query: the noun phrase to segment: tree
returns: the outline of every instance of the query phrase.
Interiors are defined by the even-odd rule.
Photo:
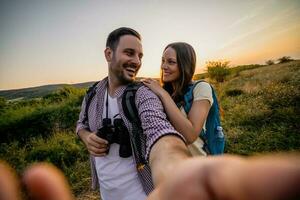
[[[284,63],[289,62],[294,60],[289,56],[284,56],[282,57],[277,59],[278,61],[278,63]]]
[[[207,70],[209,78],[216,80],[218,82],[224,82],[225,78],[230,74],[229,65],[230,61],[208,61],[207,64]]]
[[[267,65],[271,65],[275,64],[273,60],[270,60],[266,61],[266,63]]]

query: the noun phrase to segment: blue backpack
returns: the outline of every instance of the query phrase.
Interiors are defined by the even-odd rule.
[[[220,118],[218,101],[214,90],[212,86],[210,84],[212,91],[213,103],[209,111],[207,119],[205,124],[206,130],[202,129],[200,135],[199,133],[199,137],[204,141],[204,149],[208,154],[213,155],[223,154],[224,152],[225,143],[225,139],[222,126],[221,125]],[[200,80],[189,85],[185,94],[184,95],[184,106],[183,106],[186,113],[189,113],[190,110],[193,102],[193,91],[196,85],[201,82],[206,82],[202,80]]]

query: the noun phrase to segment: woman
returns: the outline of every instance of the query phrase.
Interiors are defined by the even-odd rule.
[[[172,43],[166,46],[163,53],[161,67],[161,78],[162,88],[157,81],[149,78],[143,80],[143,83],[159,96],[163,104],[170,121],[177,131],[181,133],[185,138],[188,144],[194,144],[188,146],[193,155],[207,155],[202,149],[203,141],[198,137],[203,127],[205,129],[205,122],[209,112],[210,108],[213,103],[212,92],[210,85],[206,82],[202,82],[196,85],[193,91],[194,96],[192,105],[189,113],[185,113],[183,106],[183,98],[185,91],[190,83],[192,83],[192,78],[195,72],[196,58],[195,52],[192,46],[186,43],[180,42]],[[177,105],[180,105],[178,109]]]

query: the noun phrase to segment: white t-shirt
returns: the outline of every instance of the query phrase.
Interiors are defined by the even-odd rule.
[[[103,157],[95,157],[95,161],[97,174],[99,181],[100,188],[102,200],[131,200],[135,199],[142,200],[146,199],[147,195],[145,193],[143,189],[136,170],[136,165],[134,160],[132,156],[127,158],[123,158],[119,156],[119,144],[114,143],[110,145],[109,154]],[[114,118],[120,118],[118,106],[117,102],[117,98],[113,98],[108,95],[108,118],[112,119],[112,123]],[[106,116],[106,106],[104,106],[103,113],[103,118],[107,117]],[[105,104],[106,102],[107,90],[105,96]]]
[[[208,100],[211,106],[213,103],[212,90],[210,85],[208,83],[204,82],[200,82],[194,87],[193,94],[193,102],[199,100]],[[202,148],[204,144],[204,143],[198,136],[197,139],[192,144],[188,145],[188,148],[193,156],[204,155],[206,155],[206,153]],[[187,117],[187,114],[182,106],[180,109],[184,116]],[[206,119],[203,126],[204,130],[205,128]]]

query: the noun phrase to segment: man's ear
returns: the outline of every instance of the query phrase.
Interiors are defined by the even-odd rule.
[[[104,51],[105,57],[107,61],[107,62],[111,62],[113,56],[113,52],[111,48],[107,47]]]

